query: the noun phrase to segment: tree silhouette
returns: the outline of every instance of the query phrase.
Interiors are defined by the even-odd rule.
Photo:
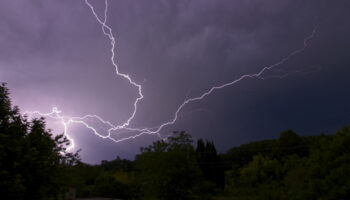
[[[3,199],[41,199],[52,196],[57,196],[63,192],[64,184],[64,174],[62,174],[64,166],[73,164],[78,158],[77,153],[67,153],[65,148],[70,142],[62,135],[58,135],[53,138],[51,132],[45,129],[45,122],[43,118],[37,119],[30,121],[21,115],[17,106],[12,107],[9,95],[9,91],[4,83],[0,87],[0,192]]]

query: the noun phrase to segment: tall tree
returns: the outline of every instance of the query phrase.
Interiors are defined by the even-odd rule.
[[[204,145],[204,141],[200,138],[197,142],[197,146],[196,150],[197,154],[197,160],[200,168],[203,174],[205,179],[213,183],[218,187],[223,188],[224,186],[224,169],[222,163],[217,154],[215,146],[213,142],[207,141]]]
[[[193,149],[191,136],[183,132],[175,132],[174,136],[169,138],[165,141],[162,140],[154,142],[149,146],[141,149],[141,154],[137,155],[136,160],[136,166],[139,171],[140,169],[140,180],[141,186],[146,196],[156,197],[162,199],[176,200],[179,199],[189,199],[197,183],[200,183],[201,179],[201,174],[196,161],[196,157],[194,149]]]
[[[78,157],[77,153],[68,153],[65,151],[69,141],[62,135],[58,135],[53,138],[51,132],[45,129],[45,122],[43,118],[29,121],[20,114],[18,107],[12,107],[8,89],[4,83],[0,87],[0,192],[3,199],[42,199],[51,196],[57,196],[62,190],[64,180],[62,174],[63,166],[71,164],[76,161]]]

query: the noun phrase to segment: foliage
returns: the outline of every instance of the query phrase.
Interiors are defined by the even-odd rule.
[[[146,197],[149,196],[154,196],[160,199],[189,199],[193,191],[201,179],[201,175],[200,170],[196,162],[196,155],[192,145],[192,137],[184,132],[176,132],[174,136],[167,138],[167,141],[157,141],[147,147],[141,149],[141,153],[136,158],[136,168],[140,171],[139,180],[142,189]]]
[[[79,197],[93,197],[97,196],[130,199],[277,199],[291,200],[304,199],[348,199],[350,188],[350,127],[345,127],[334,135],[326,135],[301,137],[292,131],[283,131],[278,139],[254,142],[235,147],[224,154],[218,155],[213,142],[198,140],[196,149],[193,145],[191,136],[183,132],[176,132],[173,136],[163,140],[155,141],[152,145],[141,148],[141,153],[137,155],[135,161],[130,161],[118,158],[112,161],[102,161],[101,165],[93,166],[80,163],[72,168],[72,174],[76,176],[76,185]],[[224,181],[218,177],[225,175]],[[220,184],[225,185],[222,191]]]
[[[63,135],[58,135],[53,138],[51,132],[45,129],[45,122],[43,118],[28,121],[26,118],[21,116],[18,107],[12,107],[9,97],[9,92],[4,83],[0,87],[0,191],[3,199],[41,199],[52,196],[58,196],[64,188],[64,174],[62,174],[64,166],[74,164],[77,160],[77,154],[68,153],[64,153],[69,142]]]
[[[141,153],[137,155],[135,161],[131,161],[117,157],[114,161],[102,161],[100,165],[95,166],[79,163],[68,170],[70,177],[70,184],[77,189],[77,197],[106,197],[128,199],[209,199],[213,193],[217,185],[202,175],[204,173],[198,163],[198,159],[208,157],[209,154],[203,154],[202,156],[194,150],[191,136],[183,132],[175,132],[173,136],[163,140],[155,141],[152,145],[141,148]],[[205,151],[211,152],[212,156],[209,156],[215,160],[214,166],[218,160],[214,144],[208,142],[204,147]],[[216,173],[211,171],[212,175]]]
[[[197,161],[205,179],[215,184],[215,186],[219,188],[223,188],[225,183],[224,182],[224,167],[221,159],[217,154],[215,146],[213,142],[206,141],[206,143],[201,139],[200,138],[197,142],[197,146],[196,150],[197,156]]]
[[[350,196],[350,131],[349,127],[345,127],[334,135],[324,135],[309,137],[300,137],[291,131],[282,132],[278,140],[269,142],[277,144],[269,148],[273,149],[268,153],[265,151],[256,153],[250,162],[237,169],[234,164],[231,170],[226,171],[226,196],[235,197],[238,199],[319,199],[348,199]]]
[[[120,159],[120,158],[118,155],[117,158],[114,160],[110,161],[102,160],[100,166],[101,169],[105,171],[119,171],[117,170],[129,171],[133,170],[133,162],[129,160],[125,159]]]
[[[113,198],[114,197],[125,199],[130,198],[131,189],[127,185],[122,183],[118,181],[112,176],[108,174],[103,174],[96,178],[93,189],[92,190],[91,196],[98,197],[102,197],[100,196]]]

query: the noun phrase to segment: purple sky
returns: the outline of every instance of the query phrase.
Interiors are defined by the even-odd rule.
[[[253,0],[241,1],[223,0],[219,1],[205,0],[197,1],[180,0],[176,1],[154,0],[145,1],[127,0],[109,0],[107,24],[112,28],[116,38],[116,60],[122,73],[126,73],[143,86],[144,99],[140,103],[132,127],[153,127],[173,118],[176,110],[182,102],[188,98],[198,96],[213,86],[229,82],[246,73],[255,73],[264,67],[280,61],[291,52],[302,47],[304,38],[310,35],[316,25],[318,31],[306,50],[278,68],[285,71],[270,71],[266,76],[298,71],[282,79],[247,79],[233,86],[217,91],[201,101],[189,104],[181,111],[177,123],[162,130],[161,134],[166,135],[175,130],[185,130],[196,138],[212,139],[221,153],[233,146],[260,139],[276,138],[282,130],[291,129],[302,135],[318,134],[322,132],[332,132],[350,122],[350,80],[348,75],[350,71],[350,14],[350,2],[346,0],[329,1],[323,0]],[[8,82],[13,103],[20,106],[21,111],[36,110],[49,113],[55,105],[67,116],[82,116],[88,114],[96,114],[116,124],[121,124],[128,119],[133,110],[133,103],[137,96],[137,90],[124,79],[115,75],[113,66],[110,61],[110,41],[103,34],[100,26],[83,0],[1,0],[0,5],[0,82]],[[81,125],[71,125],[68,133],[75,141],[77,149],[81,147],[83,162],[96,163],[106,159],[113,159],[117,156],[131,158],[138,152],[140,146],[148,145],[158,137],[148,135],[118,143],[99,138]],[[99,15],[103,14],[104,0],[90,0]],[[58,121],[48,120],[49,126],[56,133],[64,131]]]

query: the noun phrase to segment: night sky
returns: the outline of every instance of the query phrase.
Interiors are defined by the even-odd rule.
[[[146,0],[109,0],[107,25],[111,27],[116,40],[116,61],[121,72],[129,75],[137,83],[142,85],[144,97],[139,103],[137,112],[129,127],[154,127],[172,119],[176,110],[186,99],[199,96],[213,87],[230,82],[245,74],[257,73],[264,67],[277,63],[294,51],[303,48],[304,40],[316,30],[306,49],[278,67],[267,71],[259,78],[245,79],[232,86],[214,92],[202,100],[187,104],[180,112],[176,123],[161,130],[160,134],[165,136],[176,130],[184,130],[197,139],[201,138],[213,140],[219,152],[224,152],[234,146],[257,140],[276,138],[282,130],[291,129],[301,135],[314,135],[322,133],[333,133],[338,129],[350,123],[350,1],[346,0],[200,0]],[[123,124],[133,112],[133,103],[138,96],[137,89],[125,79],[115,74],[115,69],[111,62],[110,41],[103,33],[101,27],[83,0],[1,0],[0,5],[0,82],[7,82],[14,105],[18,105],[22,111],[39,111],[47,114],[55,105],[62,111],[62,115],[76,117],[92,114],[96,114],[116,125]],[[139,151],[140,146],[144,146],[159,138],[155,135],[145,135],[118,143],[98,137],[82,125],[72,123],[67,134],[75,140],[75,150],[82,149],[81,156],[84,162],[93,163],[113,159],[117,156],[132,159]],[[64,128],[58,120],[48,119],[48,126],[55,133],[62,133]],[[98,15],[103,17],[104,0],[90,0]],[[101,124],[90,122],[103,132]],[[115,138],[122,137],[123,133],[119,133]]]

